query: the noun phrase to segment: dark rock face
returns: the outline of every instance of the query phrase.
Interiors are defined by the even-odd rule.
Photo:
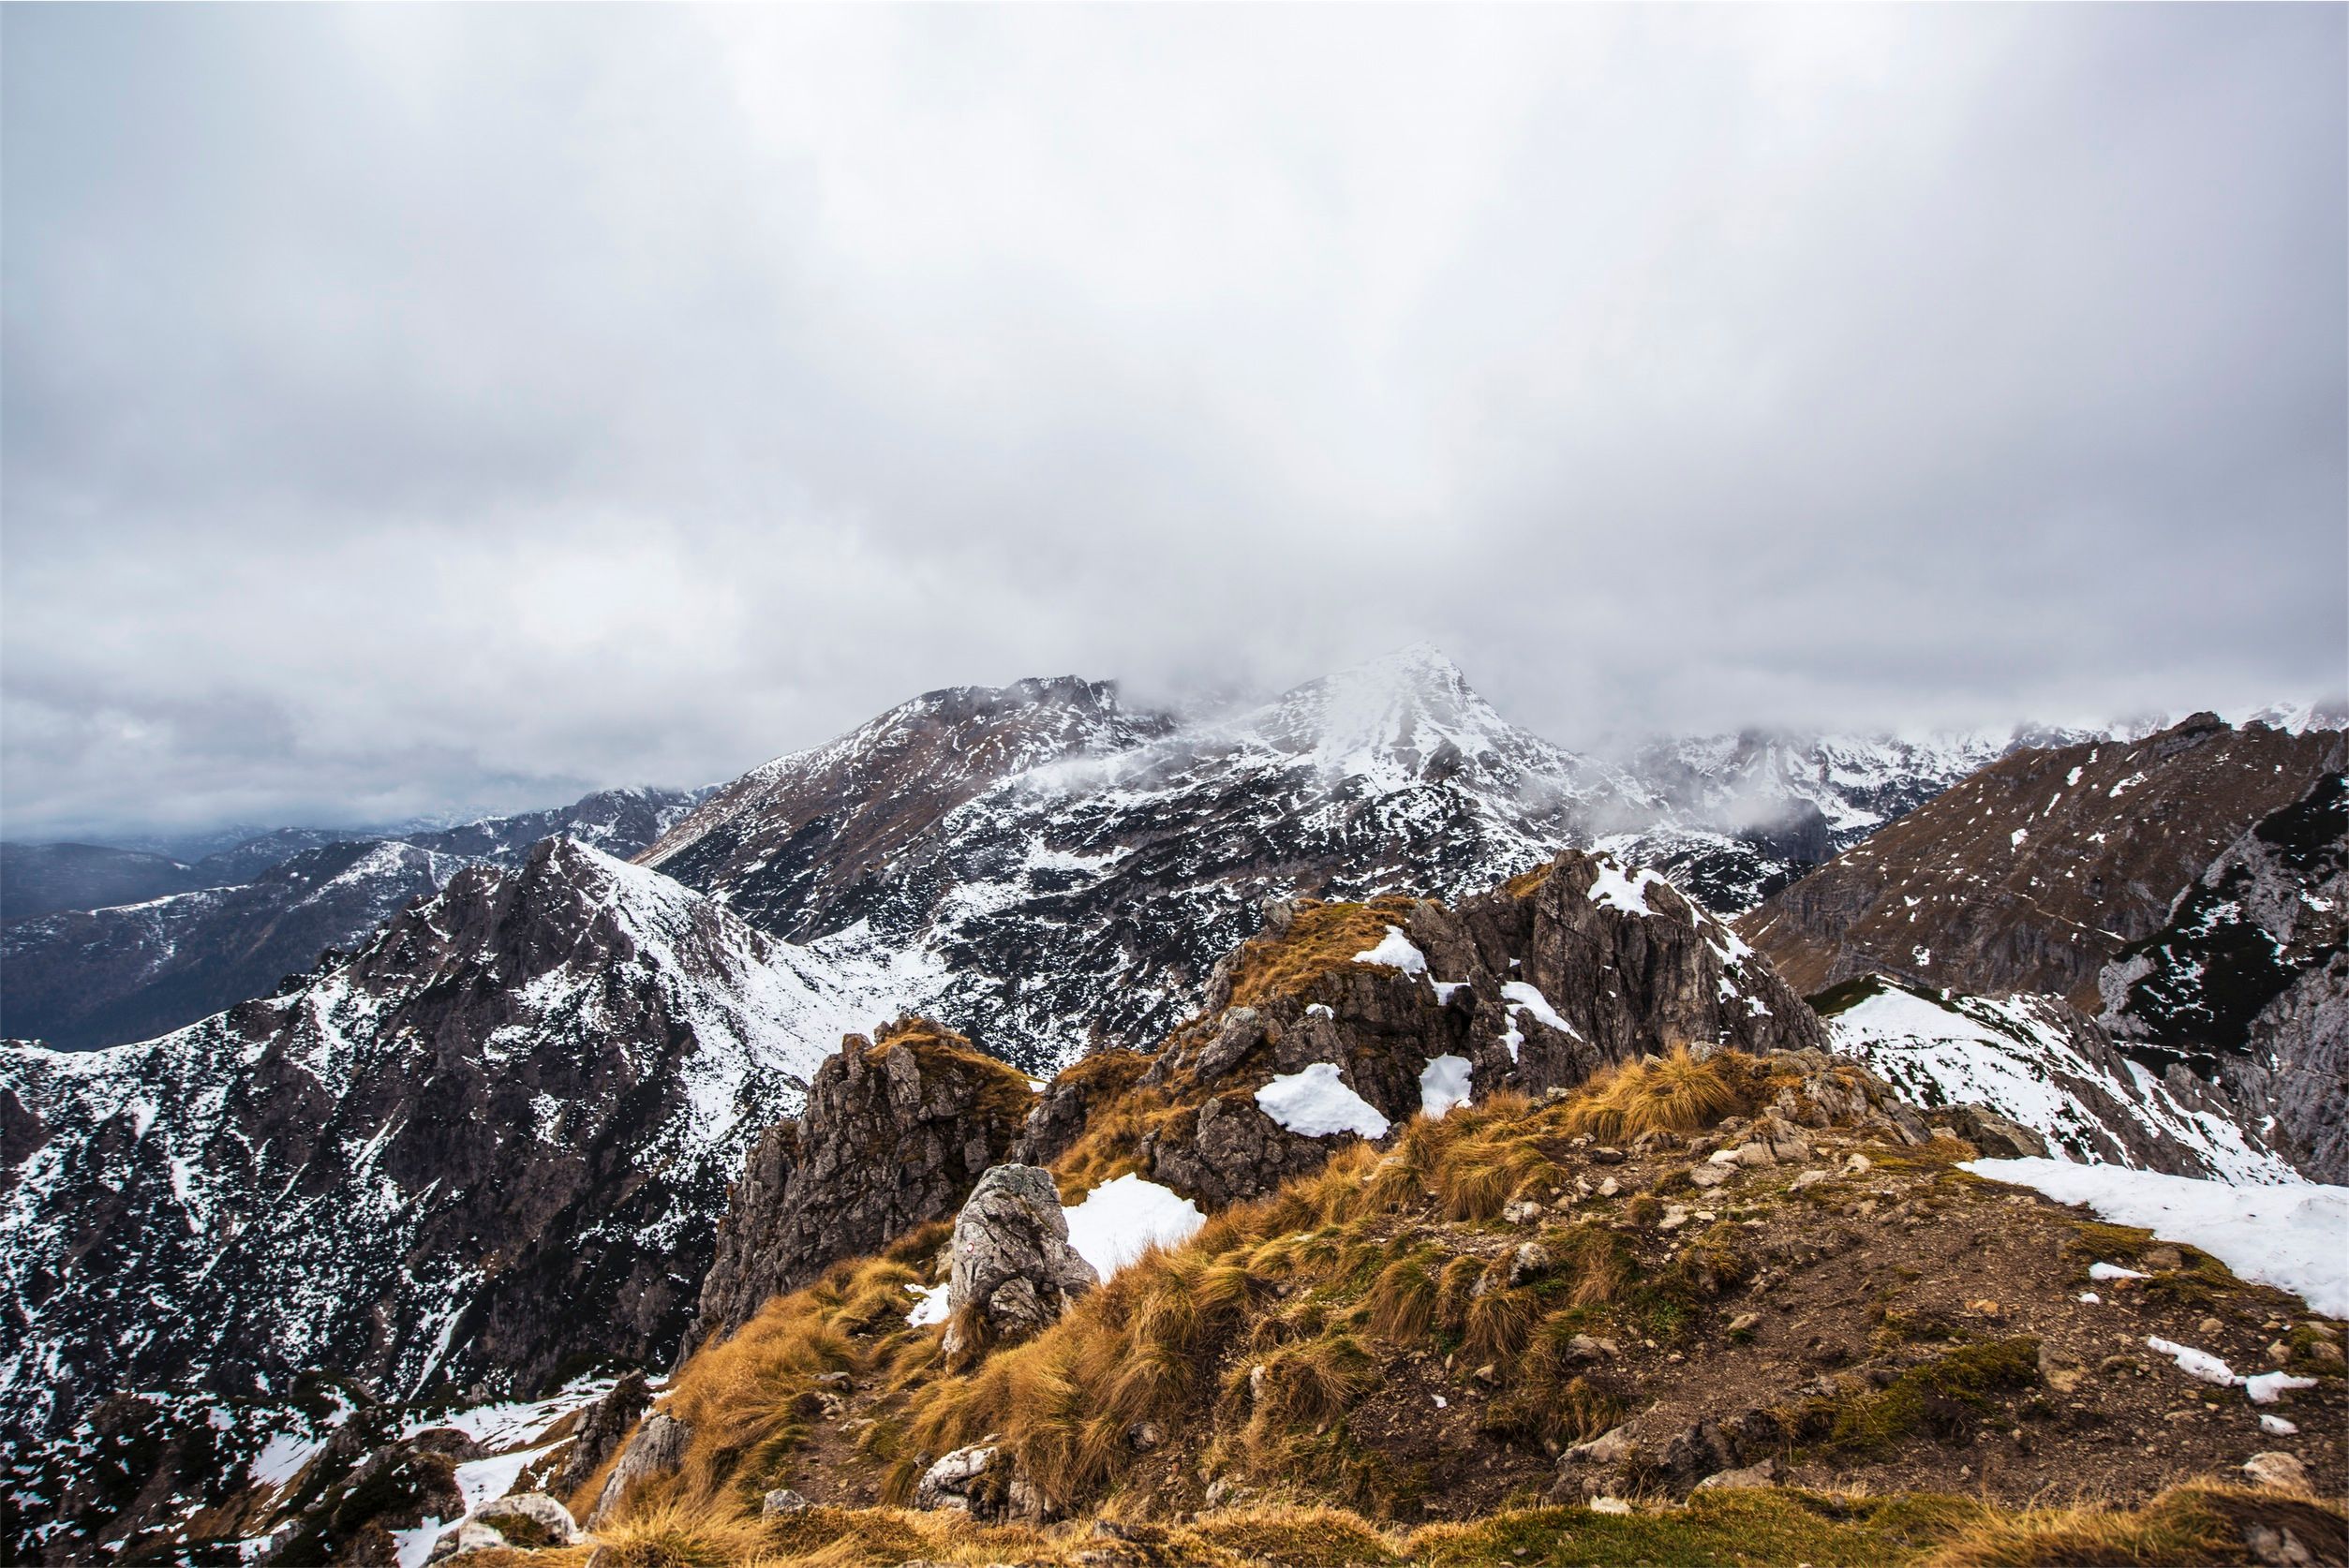
[[[451,1381],[533,1391],[567,1363],[599,1356],[640,1363],[668,1356],[687,1325],[726,1189],[753,1132],[796,1104],[803,1079],[854,1015],[822,970],[672,882],[566,840],[549,840],[511,874],[475,868],[393,921],[365,950],[306,983],[151,1043],[87,1057],[11,1045],[0,1053],[13,1226],[0,1240],[9,1325],[0,1428],[36,1443],[114,1389],[199,1386],[224,1397],[262,1398],[301,1372],[336,1371],[394,1400]]]
[[[1071,1303],[1099,1285],[1098,1273],[1069,1244],[1067,1220],[1051,1174],[1034,1166],[1003,1163],[986,1172],[958,1216],[953,1233],[948,1300],[949,1319],[943,1348],[950,1361],[971,1360],[995,1347],[1019,1342],[1058,1322]]]
[[[971,1048],[968,1042],[924,1020],[908,1018],[883,1031],[877,1043],[854,1035],[816,1071],[797,1123],[769,1131],[755,1146],[719,1227],[716,1259],[704,1280],[698,1311],[679,1356],[746,1324],[768,1297],[809,1284],[839,1258],[871,1253],[908,1230],[955,1214],[984,1172],[1004,1160],[1035,1099],[1026,1078]]]
[[[2296,803],[2349,760],[2349,733],[2325,730],[2296,735],[2254,724],[2237,731],[2207,714],[2134,743],[2105,741],[2011,753],[1741,917],[1740,929],[1806,995],[1873,971],[1983,995],[2032,992],[2060,995],[2085,1010],[2098,1007],[2097,972],[2163,925],[2173,901],[2252,824]]]
[[[2242,1104],[2246,1121],[2275,1118],[2270,1139],[2312,1180],[2349,1181],[2349,780],[2332,773],[2299,800],[2268,815],[2229,846],[2178,898],[2160,929],[2126,949],[2101,972],[2104,1025],[2125,1054],[2164,1074],[2182,1072],[2223,1086]]]
[[[678,791],[623,790],[590,794],[572,806],[392,839],[347,838],[302,829],[282,830],[185,867],[179,880],[138,899],[110,898],[36,919],[15,918],[0,935],[0,1030],[70,1051],[151,1039],[247,999],[273,994],[287,978],[314,969],[323,953],[354,951],[408,903],[437,893],[468,865],[517,865],[534,843],[559,833],[624,858],[644,849],[696,798]],[[6,846],[10,862],[60,847]]]

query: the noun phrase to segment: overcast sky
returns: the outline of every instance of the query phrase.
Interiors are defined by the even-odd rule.
[[[229,821],[379,821],[416,811],[544,804],[606,782],[702,782],[823,738],[921,688],[1073,670],[1152,696],[1210,683],[1283,686],[1420,637],[1440,643],[1505,714],[1569,745],[1624,728],[1909,725],[2250,706],[2349,685],[2349,127],[2342,7],[1748,9],[928,8],[920,10],[14,7],[5,9],[5,510],[0,511],[0,830],[16,838]]]

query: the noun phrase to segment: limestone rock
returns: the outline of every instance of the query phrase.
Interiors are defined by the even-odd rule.
[[[485,1501],[474,1511],[472,1521],[496,1530],[507,1543],[521,1547],[565,1546],[576,1544],[582,1533],[568,1509],[558,1499],[542,1492],[525,1492]]]
[[[1041,1493],[1018,1471],[1016,1461],[992,1438],[948,1453],[928,1468],[916,1485],[913,1505],[923,1510],[955,1509],[982,1521],[1007,1519],[1042,1520],[1048,1514]]]
[[[776,1488],[765,1493],[762,1505],[762,1517],[767,1517],[802,1512],[812,1506],[810,1501],[797,1491],[788,1488]]]
[[[2306,1492],[2310,1486],[2307,1471],[2297,1457],[2280,1451],[2267,1451],[2253,1455],[2241,1465],[2242,1473],[2253,1484],[2283,1490]]]
[[[676,1472],[681,1466],[691,1439],[691,1427],[657,1411],[646,1420],[623,1449],[587,1520],[590,1528],[599,1528],[613,1516],[630,1490],[643,1481]]]
[[[1003,1161],[1028,1117],[1035,1096],[1021,1073],[974,1050],[966,1040],[925,1020],[905,1018],[883,1030],[877,1043],[854,1034],[816,1072],[801,1117],[770,1131],[754,1148],[720,1226],[716,1259],[704,1281],[698,1315],[679,1352],[679,1364],[698,1345],[747,1323],[768,1297],[810,1283],[837,1258],[872,1252],[907,1230],[953,1214],[985,1169]]]
[[[653,1400],[644,1374],[632,1370],[583,1413],[562,1469],[554,1481],[554,1490],[567,1495],[578,1489],[617,1451]]]
[[[1072,1302],[1099,1284],[1097,1273],[1069,1244],[1067,1223],[1051,1174],[1033,1166],[1005,1164],[988,1170],[962,1208],[954,1229],[944,1353],[952,1360],[961,1360],[994,1346],[1018,1342],[1056,1323]]]

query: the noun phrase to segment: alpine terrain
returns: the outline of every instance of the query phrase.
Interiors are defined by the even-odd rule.
[[[1234,713],[1134,713],[1108,684],[1067,678],[934,692],[708,792],[378,840],[253,847],[245,881],[11,925],[7,1007],[67,1042],[0,1046],[0,1518],[9,1560],[662,1568],[740,1562],[1205,1563],[2338,1561],[2344,1558],[2343,1192],[2337,1179],[2349,806],[2341,734],[2195,719],[2148,734],[1879,741],[1755,734],[1584,757],[1510,726],[1434,649],[1413,648]]]

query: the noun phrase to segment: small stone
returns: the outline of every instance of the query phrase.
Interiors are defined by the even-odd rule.
[[[1847,1158],[1842,1168],[1846,1176],[1858,1176],[1866,1174],[1874,1168],[1872,1162],[1866,1156],[1854,1152]]]
[[[2267,1451],[2253,1455],[2241,1465],[2242,1472],[2252,1484],[2282,1490],[2306,1491],[2310,1488],[2307,1472],[2300,1460],[2293,1455],[2279,1451]]]
[[[1658,1230],[1669,1231],[1676,1229],[1687,1224],[1690,1217],[1688,1209],[1682,1205],[1670,1205],[1658,1224]]]
[[[1728,1332],[1733,1335],[1750,1332],[1761,1322],[1760,1313],[1748,1310],[1738,1314],[1731,1320],[1728,1325]]]
[[[2225,1324],[2215,1316],[2206,1316],[2197,1324],[2198,1332],[2206,1337],[2215,1337],[2223,1333]]]
[[[2318,1361],[2333,1365],[2343,1364],[2344,1356],[2342,1350],[2330,1339],[2321,1338],[2312,1341],[2309,1347],[2312,1357]]]
[[[1591,1147],[1587,1152],[1587,1158],[1595,1163],[1609,1165],[1620,1164],[1624,1162],[1627,1157],[1624,1151],[1618,1148],[1607,1146]]]
[[[1549,1271],[1553,1261],[1550,1252],[1538,1242],[1528,1241],[1519,1246],[1512,1254],[1509,1276],[1509,1283],[1513,1286],[1522,1284]]]
[[[1688,1174],[1690,1183],[1701,1189],[1711,1189],[1719,1187],[1731,1179],[1731,1170],[1719,1165],[1706,1164],[1694,1167]]]
[[[1634,1444],[1628,1426],[1619,1426],[1588,1441],[1569,1446],[1561,1459],[1561,1466],[1587,1465],[1611,1465],[1620,1462],[1630,1455]]]
[[[1716,1151],[1708,1157],[1708,1162],[1717,1165],[1727,1166],[1740,1163],[1740,1150],[1734,1147],[1726,1147]]]
[[[1756,1141],[1743,1144],[1736,1149],[1734,1157],[1737,1164],[1749,1168],[1764,1167],[1776,1164],[1776,1157],[1767,1144]]]
[[[1694,1489],[1698,1491],[1714,1490],[1763,1488],[1777,1486],[1777,1466],[1775,1457],[1766,1457],[1752,1466],[1717,1472],[1698,1482]]]
[[[765,1493],[761,1515],[767,1517],[802,1512],[812,1505],[804,1496],[790,1488],[777,1488]]]
[[[1602,1180],[1597,1189],[1598,1194],[1602,1197],[1613,1197],[1618,1195],[1622,1190],[1620,1184],[1614,1176],[1611,1176]]]
[[[1475,1380],[1490,1384],[1495,1384],[1500,1381],[1496,1364],[1487,1363],[1477,1368],[1471,1375]]]
[[[1601,1496],[1592,1501],[1588,1506],[1592,1512],[1611,1516],[1628,1516],[1632,1511],[1631,1506],[1622,1500],[1610,1496]]]
[[[2287,1363],[2291,1356],[2290,1347],[2281,1340],[2269,1342],[2266,1350],[2266,1355],[2270,1362],[2280,1367]]]
[[[1790,1185],[1790,1191],[1806,1191],[1829,1179],[1827,1171],[1816,1168],[1804,1170]]]

